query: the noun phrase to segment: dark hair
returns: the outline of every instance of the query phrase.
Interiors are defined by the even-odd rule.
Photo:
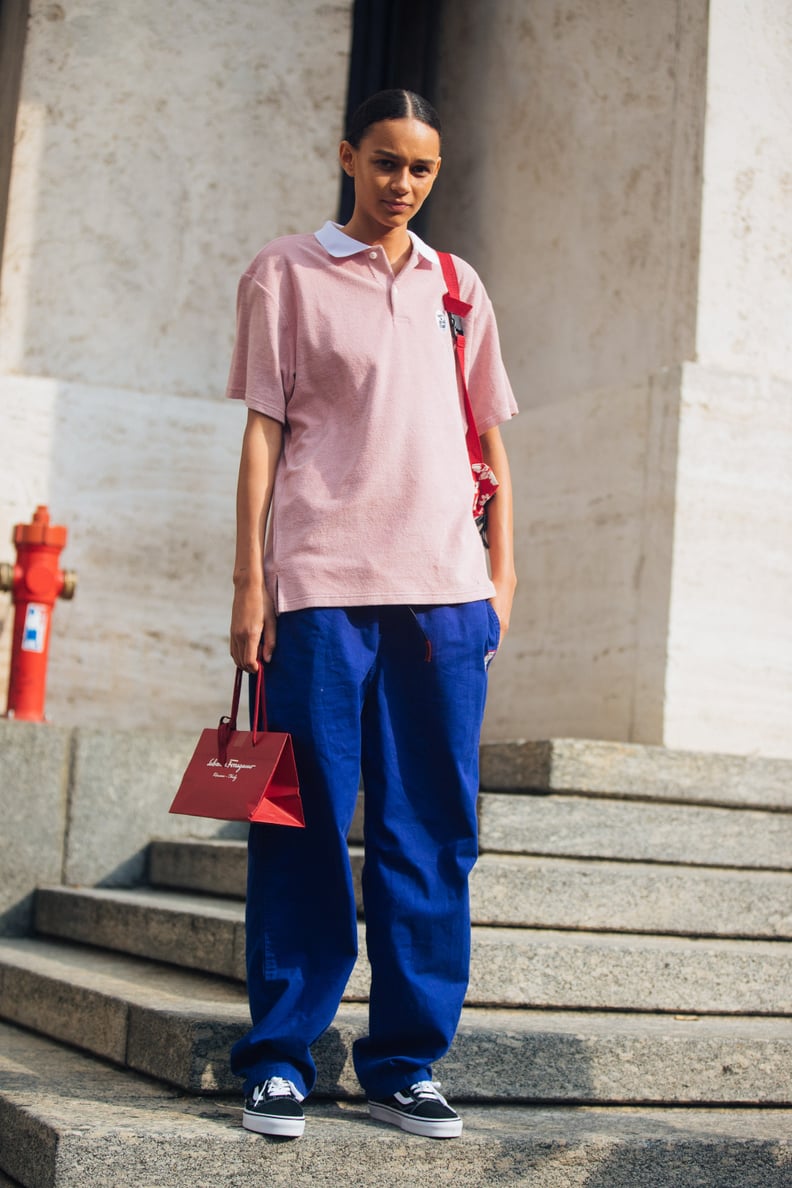
[[[406,118],[414,118],[434,129],[441,137],[441,124],[438,114],[432,105],[426,99],[414,92],[401,89],[390,89],[381,91],[371,96],[360,105],[351,117],[345,138],[354,148],[358,148],[369,127],[381,121]]]

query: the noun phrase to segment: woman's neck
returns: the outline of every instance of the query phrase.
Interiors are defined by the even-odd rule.
[[[360,242],[383,247],[394,273],[398,273],[405,265],[412,251],[412,241],[405,226],[385,230],[380,227],[370,227],[354,215],[342,229],[344,233]]]

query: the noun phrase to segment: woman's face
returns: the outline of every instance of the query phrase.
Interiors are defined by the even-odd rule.
[[[403,227],[418,211],[431,190],[440,167],[440,140],[437,132],[428,125],[410,117],[381,121],[368,127],[357,150],[345,140],[340,146],[341,167],[355,180],[355,219],[361,219],[374,234]]]

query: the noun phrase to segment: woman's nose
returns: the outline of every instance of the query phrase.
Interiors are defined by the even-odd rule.
[[[403,193],[409,190],[409,173],[406,168],[398,173],[394,173],[391,180],[392,188],[399,193]]]

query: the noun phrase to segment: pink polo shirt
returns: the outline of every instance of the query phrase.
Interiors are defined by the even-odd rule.
[[[265,556],[266,583],[278,612],[321,606],[460,603],[490,597],[494,591],[487,572],[485,553],[471,513],[473,489],[451,336],[442,302],[445,286],[436,253],[412,233],[413,250],[403,270],[395,277],[383,248],[354,241],[331,222],[316,233],[285,237],[267,244],[244,273],[238,290],[237,335],[226,394],[284,424],[283,451],[277,467]],[[518,410],[503,366],[491,303],[474,269],[455,256],[462,298],[474,307],[465,322],[470,394],[479,433],[509,419]]]

